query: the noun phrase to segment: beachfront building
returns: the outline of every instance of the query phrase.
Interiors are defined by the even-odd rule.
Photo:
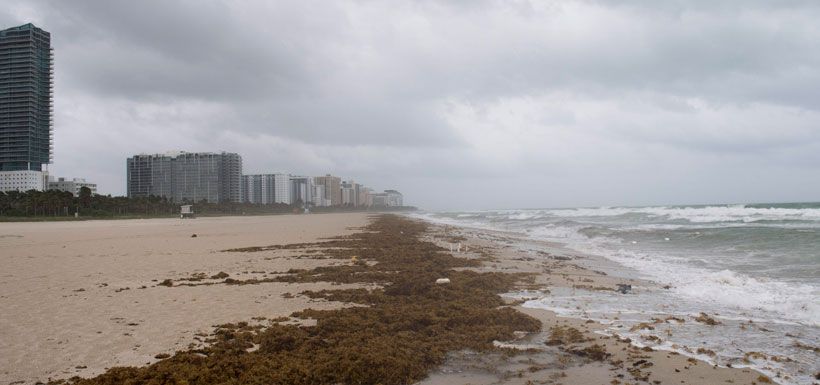
[[[273,186],[274,182],[272,175],[257,174],[255,175],[243,175],[242,178],[241,188],[243,197],[241,201],[245,203],[266,204],[270,204],[274,202],[274,190]]]
[[[395,190],[386,190],[382,193],[375,193],[371,194],[372,201],[372,205],[376,207],[399,207],[403,206],[403,195],[399,192]]]
[[[325,186],[320,184],[316,184],[315,181],[312,187],[312,202],[314,207],[327,207],[331,205],[330,199],[326,198],[325,191]]]
[[[290,176],[286,174],[274,174],[274,203],[292,204],[293,200],[291,194],[292,190]]]
[[[329,206],[337,206],[342,204],[341,178],[329,174],[322,176],[314,177],[314,184],[323,186],[322,190],[323,196],[323,201],[327,202]]]
[[[346,181],[341,183],[341,193],[342,205],[349,206],[357,207],[361,205],[359,198],[360,191],[361,185],[352,181]]]
[[[0,191],[4,192],[15,191],[23,192],[31,190],[43,190],[46,183],[47,174],[41,171],[27,170],[21,170],[19,171],[6,171],[0,172]]]
[[[389,207],[399,207],[403,206],[403,195],[399,192],[395,190],[384,190],[387,196],[387,200],[386,205]]]
[[[373,190],[370,188],[362,186],[360,189],[359,194],[359,201],[362,206],[367,207],[373,206],[373,197],[372,199]]]
[[[291,197],[294,203],[300,202],[302,205],[313,204],[313,199],[314,183],[312,177],[304,176],[298,176],[290,175],[291,189]]]
[[[385,193],[372,193],[371,196],[374,208],[375,207],[386,207],[387,205],[387,194]]]
[[[242,201],[246,203],[263,204],[271,204],[275,203],[292,204],[292,191],[290,176],[282,173],[277,173],[273,174],[264,174],[242,175],[242,193],[243,197]]]
[[[53,53],[49,33],[31,24],[0,30],[0,191],[14,191],[45,190],[47,166],[52,160],[53,112]]]
[[[97,185],[94,183],[88,183],[85,179],[79,178],[68,179],[61,177],[56,179],[53,177],[49,177],[47,188],[49,190],[57,190],[69,192],[75,196],[79,196],[80,190],[82,187],[86,187],[90,189],[92,195],[97,194]]]
[[[199,153],[174,152],[163,154],[140,154],[127,159],[127,193],[129,198],[156,196],[165,197],[174,202],[196,202],[205,201],[213,203],[234,202],[241,202],[242,157],[235,153]]]

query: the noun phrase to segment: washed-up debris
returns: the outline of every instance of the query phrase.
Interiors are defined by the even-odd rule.
[[[334,301],[340,300],[361,305],[322,311],[309,309],[290,315],[296,319],[314,319],[312,325],[270,323],[264,326],[241,322],[219,326],[206,346],[176,352],[169,357],[144,367],[116,367],[88,380],[77,377],[50,383],[84,385],[184,383],[208,384],[269,383],[302,385],[324,383],[367,384],[407,384],[417,382],[443,363],[450,352],[465,350],[484,351],[496,349],[493,342],[514,340],[517,330],[532,333],[541,330],[541,322],[506,305],[499,294],[516,289],[517,282],[533,278],[527,274],[485,273],[462,269],[481,265],[477,260],[455,257],[433,243],[420,240],[428,225],[391,215],[376,216],[365,232],[339,237],[320,243],[284,246],[295,249],[320,246],[329,248],[326,254],[342,260],[356,254],[365,264],[323,266],[312,269],[294,269],[276,278],[277,282],[307,283],[311,282],[360,283],[379,287],[371,290],[359,289],[323,290],[309,296]],[[605,354],[594,347],[581,349],[579,354],[594,359]],[[285,247],[267,246],[233,250],[244,252],[281,249]],[[434,284],[439,277],[448,277],[452,283],[445,285]],[[233,280],[235,284],[257,283],[263,280]]]
[[[625,294],[629,293],[632,289],[632,286],[629,284],[617,284],[617,289],[615,290],[621,293],[621,294]]]
[[[712,326],[718,325],[721,323],[705,313],[701,312],[695,319],[696,321]]]

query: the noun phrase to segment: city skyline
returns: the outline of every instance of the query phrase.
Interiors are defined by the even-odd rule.
[[[299,205],[306,208],[339,206],[358,207],[384,206],[389,207],[403,206],[403,194],[393,189],[387,189],[380,193],[349,179],[343,182],[341,177],[328,174],[314,177],[287,173],[248,174],[244,172],[241,154],[225,152],[221,153],[175,151],[163,153],[134,155],[126,159],[127,179],[127,198],[161,197],[173,202],[247,203],[268,205],[275,204]],[[61,179],[48,185],[66,191],[77,191],[86,184],[84,180],[65,181]]]
[[[334,2],[320,5],[297,2],[210,3],[196,6],[183,2],[12,2],[0,12],[0,26],[9,27],[30,22],[50,32],[59,62],[55,69],[55,175],[82,177],[99,184],[100,193],[125,195],[121,159],[131,154],[181,148],[192,151],[241,152],[251,174],[286,169],[308,175],[349,175],[366,185],[394,186],[412,197],[412,204],[432,209],[593,206],[692,203],[812,201],[820,194],[816,173],[820,160],[819,54],[813,48],[818,34],[811,28],[820,12],[818,4],[801,0],[781,5],[760,3],[723,5],[688,0],[672,5],[640,1],[621,6],[598,2],[471,3],[401,2],[389,7],[381,3]]]

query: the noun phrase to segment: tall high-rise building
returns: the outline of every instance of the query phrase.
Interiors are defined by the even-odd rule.
[[[292,183],[289,175],[280,173],[274,174],[265,174],[243,175],[242,180],[243,202],[249,203],[262,204],[282,203],[287,204],[293,203],[292,194]]]
[[[342,205],[357,207],[362,205],[359,200],[361,185],[352,181],[345,181],[341,183]]]
[[[362,186],[360,189],[359,196],[359,201],[361,206],[364,206],[368,207],[373,206],[373,201],[372,196],[373,190],[370,188]]]
[[[331,206],[337,206],[342,204],[341,178],[329,174],[322,176],[314,177],[314,184],[323,186],[323,199],[329,202]]]
[[[327,207],[331,205],[330,199],[325,198],[325,186],[321,184],[314,183],[312,187],[312,203],[314,207]]]
[[[53,105],[53,53],[49,33],[31,24],[0,30],[0,189],[7,190],[45,189],[46,178],[42,173],[52,157]]]
[[[242,193],[242,202],[246,203],[265,204],[270,204],[274,202],[274,178],[270,175],[259,174],[257,175],[243,175],[241,187]]]
[[[127,159],[127,193],[130,198],[154,196],[160,196],[176,202],[199,202],[204,200],[212,203],[233,202],[241,202],[242,157],[235,153],[192,153],[181,152],[168,154],[136,155]]]
[[[291,196],[293,203],[301,202],[303,204],[313,204],[314,181],[312,177],[291,175],[290,178],[292,191]]]

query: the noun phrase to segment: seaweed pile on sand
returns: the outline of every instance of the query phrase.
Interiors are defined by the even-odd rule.
[[[516,331],[537,332],[541,327],[540,322],[505,305],[498,294],[512,289],[528,276],[498,273],[480,273],[461,268],[478,266],[478,261],[454,257],[434,244],[420,239],[427,229],[426,224],[390,215],[377,216],[363,232],[326,241],[323,252],[337,258],[353,259],[350,265],[323,267],[311,270],[295,270],[276,279],[288,282],[326,282],[379,284],[379,289],[328,290],[302,293],[311,297],[366,305],[325,311],[310,310],[294,313],[292,317],[317,320],[314,326],[297,325],[272,322],[266,326],[253,326],[245,322],[219,326],[207,347],[180,352],[146,367],[117,367],[91,379],[73,378],[56,382],[62,384],[312,384],[336,383],[357,384],[409,384],[424,378],[430,370],[444,363],[447,353],[466,349],[485,351],[494,349],[493,340],[514,340]],[[236,252],[254,252],[267,248],[232,249]],[[449,284],[435,284],[437,278],[449,278]],[[316,242],[301,247],[317,247]]]

